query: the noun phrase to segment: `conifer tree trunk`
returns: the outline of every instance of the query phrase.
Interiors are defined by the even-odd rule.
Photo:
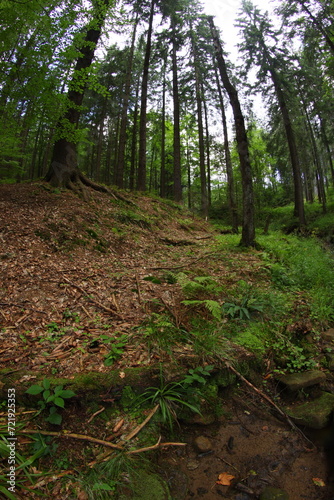
[[[160,179],[160,195],[162,198],[166,197],[166,167],[165,154],[166,132],[166,126],[165,122],[166,112],[166,58],[164,58],[163,67],[163,80],[162,99],[161,122],[161,156]]]
[[[303,190],[301,172],[298,151],[290,115],[283,91],[282,90],[279,77],[276,71],[275,71],[273,63],[268,53],[266,53],[266,48],[264,47],[265,54],[269,65],[269,70],[274,86],[279,106],[281,112],[289,149],[294,181],[294,214],[299,220],[300,227],[305,226],[306,224],[303,196]]]
[[[251,167],[249,153],[248,140],[243,116],[237,92],[228,75],[225,61],[221,45],[218,34],[214,25],[213,17],[208,18],[215,50],[219,72],[224,86],[228,94],[231,106],[233,110],[240,167],[242,182],[243,214],[242,235],[240,245],[248,247],[255,245],[255,233],[254,210],[253,188]]]
[[[181,151],[180,128],[180,108],[178,84],[177,55],[175,18],[173,14],[171,17],[172,39],[172,62],[173,84],[174,127],[173,132],[174,169],[173,181],[174,187],[174,199],[177,203],[182,201],[181,171]]]
[[[218,75],[217,68],[215,60],[213,60],[213,64],[215,72],[215,75],[219,98],[220,108],[222,116],[223,131],[224,139],[224,146],[225,160],[227,180],[227,186],[228,204],[230,212],[231,219],[232,231],[237,234],[238,232],[238,219],[237,206],[235,198],[234,180],[233,169],[230,150],[226,116],[225,109],[225,105],[222,91]]]
[[[125,151],[126,147],[126,141],[127,133],[126,135],[128,106],[129,102],[131,85],[131,77],[135,45],[136,34],[138,23],[138,14],[137,12],[133,30],[129,56],[127,70],[124,92],[122,108],[122,113],[119,139],[118,158],[116,174],[116,184],[119,188],[123,188],[124,184]]]
[[[152,0],[150,10],[149,24],[145,54],[144,63],[142,82],[141,101],[139,132],[139,159],[138,166],[137,189],[140,191],[145,191],[146,187],[146,147],[147,139],[146,141],[147,109],[148,81],[151,51],[151,43],[153,23],[155,0]]]
[[[197,47],[195,42],[194,35],[191,22],[190,21],[191,42],[194,61],[195,83],[195,89],[197,109],[197,118],[199,149],[200,182],[201,190],[201,212],[203,216],[207,217],[208,213],[208,200],[206,176],[205,155],[204,130],[203,123],[202,103],[201,86],[201,82],[198,65]]]

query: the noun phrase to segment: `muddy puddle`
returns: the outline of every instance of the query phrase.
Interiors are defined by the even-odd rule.
[[[215,500],[221,498],[237,500],[250,500],[259,497],[266,488],[276,488],[284,491],[287,496],[267,496],[270,500],[287,498],[291,500],[334,500],[334,481],[333,466],[328,459],[334,449],[325,449],[319,439],[315,448],[297,432],[291,429],[286,422],[282,422],[270,413],[269,409],[257,401],[253,403],[238,397],[226,402],[226,415],[218,422],[208,426],[200,425],[182,425],[181,439],[188,444],[183,448],[169,448],[161,453],[160,464],[164,478],[168,481],[174,500]],[[217,484],[218,480],[230,482],[230,485]]]

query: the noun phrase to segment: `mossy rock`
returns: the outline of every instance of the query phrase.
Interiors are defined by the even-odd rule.
[[[308,401],[295,407],[286,409],[286,413],[299,425],[308,427],[314,429],[320,429],[324,428],[329,424],[332,413],[334,409],[334,394],[323,392],[320,397],[311,401]]]
[[[150,473],[145,471],[137,471],[136,475],[133,479],[131,487],[131,490],[127,490],[126,492],[122,493],[118,496],[118,500],[149,500],[172,500],[167,484],[159,475]]]

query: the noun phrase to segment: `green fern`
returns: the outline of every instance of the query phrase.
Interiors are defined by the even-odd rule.
[[[221,319],[222,311],[221,306],[218,301],[210,300],[186,300],[181,302],[187,306],[203,306],[212,314],[215,319],[219,320]]]
[[[209,276],[200,276],[196,277],[192,280],[184,273],[177,273],[177,281],[180,285],[185,296],[190,299],[209,294],[214,295],[221,294],[222,288],[216,280]]]

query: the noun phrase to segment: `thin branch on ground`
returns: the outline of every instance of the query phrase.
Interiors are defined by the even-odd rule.
[[[287,414],[267,395],[256,387],[250,382],[242,375],[227,361],[223,360],[226,367],[236,375],[248,386],[265,400],[272,406],[276,409],[276,411],[280,414],[293,430],[297,431],[305,440],[315,448],[315,446],[313,442],[307,438],[307,436],[298,428]]]
[[[139,425],[124,438],[124,441],[128,441],[138,434],[141,430],[151,419],[157,411],[159,407],[159,404],[157,404],[143,422]]]
[[[20,430],[20,433],[25,434],[38,434],[57,437],[64,438],[71,438],[90,442],[119,450],[124,450],[123,446],[111,443],[107,441],[102,440],[86,435],[71,433],[63,430],[59,432],[48,431],[44,431],[36,429],[27,429],[23,430]]]

